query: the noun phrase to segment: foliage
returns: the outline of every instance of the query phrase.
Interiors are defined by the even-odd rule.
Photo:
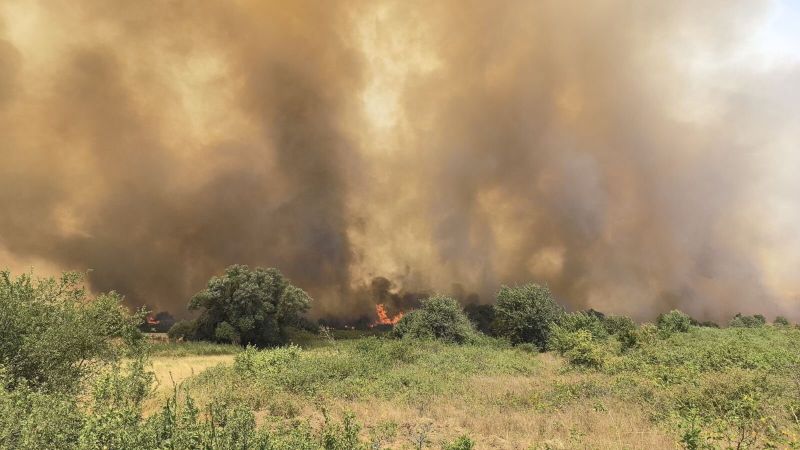
[[[36,389],[71,391],[78,389],[87,376],[98,371],[105,365],[118,360],[132,346],[141,343],[142,336],[137,327],[141,321],[141,315],[131,315],[122,304],[122,297],[115,293],[102,294],[90,299],[81,285],[82,277],[76,273],[64,273],[60,279],[48,278],[36,279],[26,274],[13,279],[9,272],[0,272],[0,367],[5,367],[7,383],[22,383]]]
[[[12,391],[0,390],[0,448],[31,450],[43,448],[73,448],[81,450],[98,450],[113,449],[138,450],[161,449],[188,450],[199,448],[229,450],[249,449],[272,450],[338,450],[367,449],[360,437],[360,427],[352,415],[345,415],[341,422],[333,421],[326,413],[324,426],[315,431],[310,424],[301,422],[274,429],[257,428],[252,410],[243,403],[230,404],[214,400],[201,410],[190,395],[177,388],[157,413],[145,418],[143,412],[143,401],[148,397],[153,375],[144,370],[144,359],[136,359],[127,367],[108,372],[96,380],[87,408],[80,408],[76,395],[38,392],[22,386]]]
[[[737,448],[756,448],[760,441],[769,442],[779,437],[774,431],[774,422],[777,411],[772,400],[779,391],[766,374],[739,369],[733,369],[728,371],[701,376],[696,383],[683,385],[677,400],[677,408],[681,416],[694,424],[689,434],[684,434],[684,441],[689,448],[702,448],[707,444],[712,447]]]
[[[547,344],[552,324],[557,323],[564,314],[563,309],[557,304],[548,288],[534,284],[528,284],[523,286],[513,287],[503,286],[498,293],[495,308],[495,317],[494,328],[497,335],[508,339],[514,344],[531,343],[543,350]]]
[[[492,332],[492,325],[494,321],[494,306],[489,304],[481,304],[471,303],[464,306],[464,311],[477,330],[485,334],[490,335]]]
[[[437,296],[419,310],[400,340],[364,332],[322,330],[318,336],[305,330],[291,330],[292,341],[302,341],[307,348],[292,345],[270,349],[208,343],[158,344],[146,351],[136,330],[136,317],[120,311],[119,299],[106,303],[86,299],[75,282],[11,280],[7,275],[1,291],[4,310],[31,329],[1,317],[4,351],[16,344],[25,355],[48,355],[32,351],[36,337],[56,346],[46,322],[30,316],[39,313],[52,320],[57,312],[73,319],[74,329],[93,337],[95,330],[81,321],[98,319],[102,330],[134,330],[107,334],[107,351],[98,352],[92,369],[79,373],[73,387],[55,389],[53,383],[72,372],[38,363],[45,376],[25,377],[17,359],[7,357],[0,366],[0,448],[29,449],[47,448],[106,449],[219,449],[304,450],[385,449],[399,437],[414,448],[473,449],[477,444],[464,434],[461,420],[452,435],[428,417],[431,403],[457,401],[443,406],[431,416],[453,413],[457,408],[528,417],[559,411],[558,438],[538,436],[546,448],[605,448],[609,441],[593,440],[575,423],[597,425],[583,420],[609,411],[615,420],[639,417],[653,433],[667,436],[656,449],[679,443],[687,448],[800,448],[800,330],[786,326],[764,327],[760,317],[737,316],[740,322],[757,324],[722,329],[686,325],[688,316],[674,311],[661,317],[658,324],[637,325],[629,318],[588,313],[561,314],[548,327],[548,346],[579,371],[566,369],[560,357],[540,356],[533,342],[516,345],[476,333],[454,300]],[[153,401],[154,375],[147,370],[149,354],[168,356],[233,354],[233,364],[216,366],[189,378],[158,406]],[[379,418],[378,406],[418,411],[409,418],[361,427],[353,415],[340,407],[350,402],[375,408]],[[214,327],[219,340],[234,341],[231,321]],[[95,315],[74,313],[73,309],[90,312],[92,303],[106,308]],[[595,429],[617,439],[624,435],[615,424],[614,431]],[[95,342],[94,338],[76,339],[67,333],[64,338],[72,343]],[[616,416],[624,409],[638,411],[641,416]],[[321,421],[306,417],[313,408],[321,412]],[[333,405],[340,420],[333,420],[325,405]],[[116,316],[122,327],[105,326]],[[541,433],[553,432],[554,428],[543,427]]]
[[[205,289],[194,296],[189,304],[189,310],[202,310],[201,314],[195,321],[194,332],[190,334],[192,339],[247,345],[268,346],[284,343],[286,339],[286,327],[297,322],[299,314],[309,310],[311,299],[304,291],[290,284],[277,269],[248,268],[244,265],[235,265],[227,268],[223,276],[212,278]],[[185,327],[180,329],[184,336],[189,337]],[[177,330],[172,336],[179,335]]]
[[[242,351],[242,347],[237,345],[227,344],[221,344],[206,342],[184,342],[180,343],[172,342],[166,342],[162,343],[154,343],[150,345],[149,354],[154,357],[158,356],[176,358],[190,356],[234,355]]]
[[[407,399],[427,399],[432,395],[468,391],[471,387],[466,383],[470,376],[503,373],[530,373],[536,366],[536,355],[527,354],[487,343],[480,344],[454,345],[432,340],[420,341],[408,338],[398,340],[369,337],[350,341],[339,341],[329,346],[305,350],[292,345],[263,351],[250,346],[237,355],[232,368],[226,368],[201,374],[196,381],[214,391],[227,392],[242,388],[242,384],[247,383],[262,403],[269,403],[275,395],[289,394],[312,398],[319,396],[329,396],[353,399],[369,397]]]
[[[713,321],[709,320],[704,320],[706,321],[701,321],[696,323],[695,325],[701,327],[716,328],[720,328],[719,324]]]
[[[786,317],[782,316],[778,316],[777,315],[773,321],[773,325],[780,327],[788,327],[791,325],[789,321]]]
[[[585,312],[574,312],[562,315],[558,321],[558,326],[563,330],[569,332],[576,332],[582,330],[589,332],[595,341],[602,341],[610,336],[603,319],[594,314],[590,314]]]
[[[678,310],[673,310],[667,313],[662,314],[658,317],[656,325],[661,332],[668,335],[674,333],[685,333],[691,328],[691,318],[686,314]]]
[[[763,326],[766,324],[766,320],[763,315],[757,314],[752,316],[744,315],[737,313],[731,321],[728,326],[736,328],[758,328]]]
[[[412,311],[404,316],[394,327],[393,334],[398,337],[404,337],[416,339],[434,339],[446,342],[462,344],[476,338],[476,332],[460,305],[455,299],[440,295],[435,295],[421,301],[421,308]]]
[[[167,333],[169,338],[174,341],[179,340],[190,340],[194,338],[196,333],[197,325],[195,321],[191,320],[185,320],[177,322],[171,327]]]
[[[597,342],[591,332],[586,329],[569,330],[558,325],[553,325],[550,337],[549,347],[565,357],[572,365],[595,368],[603,367],[606,357],[600,343]]]
[[[475,447],[475,442],[465,435],[462,435],[454,441],[445,445],[442,450],[473,450]]]
[[[623,352],[640,344],[640,338],[641,334],[637,326],[633,320],[626,316],[612,316],[604,317],[603,323],[608,333],[616,338],[620,345]]]

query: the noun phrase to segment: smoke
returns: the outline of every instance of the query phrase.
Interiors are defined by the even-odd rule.
[[[5,0],[0,11],[0,267],[89,270],[92,289],[121,291],[131,304],[182,312],[188,298],[229,263],[276,266],[316,298],[315,315],[354,317],[369,311],[376,300],[399,310],[433,289],[488,302],[499,285],[535,281],[548,283],[559,298],[573,308],[592,308],[644,318],[676,306],[702,318],[725,318],[735,312],[798,315],[795,306],[800,290],[791,268],[800,264],[799,213],[794,200],[800,102],[798,65],[768,62],[753,44],[774,6],[758,1],[603,2],[592,6],[579,1],[503,2],[223,2],[28,1]]]

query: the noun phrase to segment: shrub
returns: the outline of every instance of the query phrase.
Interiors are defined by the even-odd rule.
[[[475,338],[476,331],[456,300],[442,295],[435,295],[427,299],[422,300],[420,309],[412,311],[404,316],[394,327],[393,334],[398,337],[406,337],[420,339],[434,339],[454,343],[465,343]]]
[[[443,446],[443,450],[473,450],[475,447],[475,442],[471,440],[468,436],[464,435],[458,438],[454,441]]]
[[[175,323],[169,330],[167,333],[169,338],[172,340],[178,340],[180,339],[189,340],[193,339],[196,331],[196,323],[191,320],[184,320]]]
[[[563,329],[569,332],[575,332],[581,330],[587,331],[592,335],[594,340],[598,341],[608,339],[609,333],[601,318],[596,315],[583,312],[575,312],[562,315],[558,321],[558,325]]]
[[[766,320],[764,316],[759,314],[752,316],[744,315],[737,313],[734,317],[729,324],[730,327],[749,328],[758,328],[763,326],[766,324]]]
[[[552,325],[549,347],[568,359],[571,365],[595,368],[599,368],[604,365],[605,357],[603,351],[594,338],[590,331],[583,329],[572,331],[563,328],[558,325]]]
[[[311,299],[304,291],[290,284],[277,269],[249,268],[243,265],[235,265],[227,268],[223,276],[212,278],[208,283],[207,288],[194,296],[189,305],[189,310],[202,310],[201,315],[195,320],[192,338],[226,343],[235,342],[244,345],[270,346],[285,343],[286,337],[285,328],[297,322],[299,314],[308,310]]]
[[[691,324],[691,318],[686,314],[678,310],[674,310],[660,315],[657,320],[657,326],[660,331],[666,334],[681,333],[689,331]]]
[[[641,345],[645,345],[652,344],[658,337],[658,329],[656,325],[651,323],[643,323],[639,328],[636,333],[636,338],[637,342]]]
[[[678,410],[684,418],[696,423],[693,430],[683,437],[687,443],[702,443],[703,437],[716,448],[775,448],[771,445],[763,445],[772,439],[774,432],[774,422],[777,416],[776,397],[780,391],[767,374],[738,369],[704,375],[683,389],[676,399]]]
[[[555,323],[564,315],[564,311],[554,300],[548,288],[534,284],[528,284],[520,287],[502,287],[498,293],[495,308],[495,324],[494,328],[497,335],[509,339],[513,344],[532,343],[541,350],[546,347],[551,326]]]
[[[471,303],[464,307],[464,311],[469,319],[471,320],[477,330],[487,334],[492,334],[492,325],[494,321],[494,305]]]
[[[640,336],[636,325],[632,319],[626,316],[606,316],[603,323],[608,333],[616,337],[621,346],[621,350],[625,351],[638,345]]]
[[[780,327],[787,327],[791,326],[789,320],[785,317],[780,315],[776,317],[775,318],[773,322],[774,325]]]
[[[97,372],[102,366],[118,360],[131,347],[142,342],[142,335],[137,328],[143,316],[130,314],[122,304],[122,297],[112,292],[89,299],[81,285],[82,275],[74,273],[64,273],[59,280],[52,278],[35,279],[28,274],[12,279],[10,272],[0,272],[0,366],[5,367],[8,380],[11,384],[23,382],[36,389],[75,391],[89,374]]]

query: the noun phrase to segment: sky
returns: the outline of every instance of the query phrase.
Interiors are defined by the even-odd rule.
[[[722,320],[737,312],[800,317],[798,169],[800,165],[800,2],[792,0],[624,1],[346,1],[332,3],[235,0],[136,2],[119,0],[3,0],[0,13],[0,268],[46,274],[67,270],[86,271],[93,291],[119,290],[131,304],[181,313],[189,297],[230,263],[276,266],[316,299],[313,315],[349,318],[372,313],[376,300],[394,299],[391,308],[404,309],[403,299],[435,291],[489,303],[501,284],[546,283],[569,309],[592,308],[647,319],[670,308],[681,308],[698,317]]]

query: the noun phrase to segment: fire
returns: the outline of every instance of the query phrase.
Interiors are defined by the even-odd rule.
[[[152,326],[157,325],[161,322],[153,316],[151,315],[147,315],[146,320],[147,325],[151,325]]]
[[[376,304],[376,312],[378,319],[372,326],[381,325],[393,325],[400,321],[404,315],[402,311],[391,317],[387,312],[385,306],[382,304]]]

